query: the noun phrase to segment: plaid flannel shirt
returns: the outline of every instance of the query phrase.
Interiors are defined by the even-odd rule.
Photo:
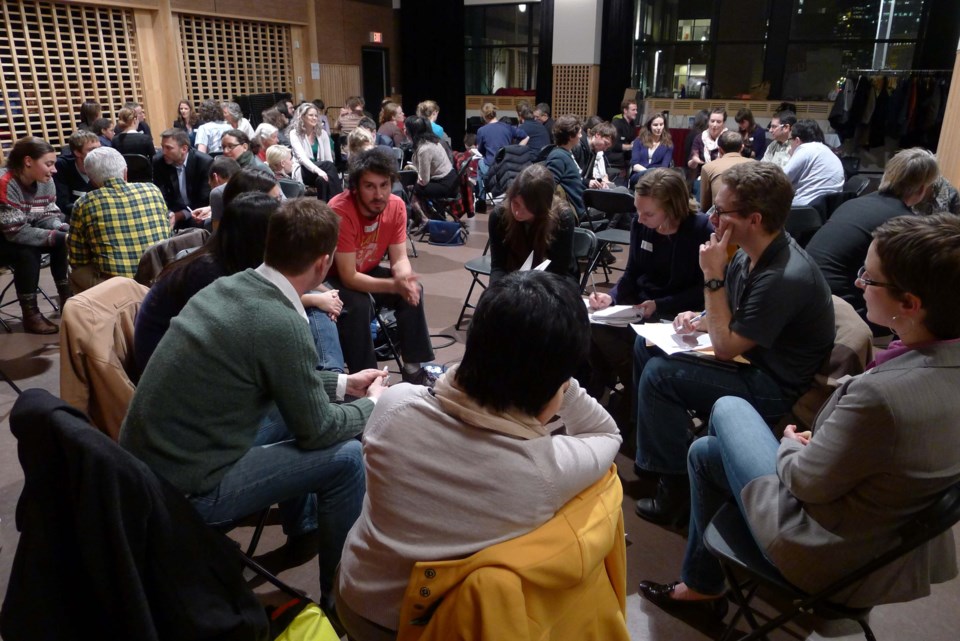
[[[151,246],[170,237],[170,230],[167,207],[161,192],[153,183],[128,183],[121,179],[111,177],[103,186],[84,195],[75,202],[67,242],[70,264],[74,267],[93,265],[102,276],[120,276],[132,278],[135,274],[142,254]]]

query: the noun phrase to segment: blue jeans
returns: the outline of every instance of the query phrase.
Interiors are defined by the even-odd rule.
[[[476,199],[480,200],[484,200],[486,195],[485,186],[485,180],[489,170],[489,168],[485,161],[485,158],[481,158],[478,163],[477,168]]]
[[[725,581],[719,562],[703,545],[703,532],[715,514],[733,496],[744,515],[741,493],[744,487],[758,477],[775,474],[779,444],[765,421],[746,400],[734,397],[724,397],[715,402],[710,418],[708,435],[694,442],[690,447],[687,459],[688,473],[691,485],[691,516],[681,578],[691,588],[704,594],[721,594],[724,590]],[[777,509],[774,504],[767,509]]]
[[[326,449],[306,450],[299,448],[286,431],[278,426],[263,426],[255,445],[229,469],[216,488],[207,494],[188,497],[205,522],[214,525],[228,525],[279,502],[286,503],[290,500],[295,503],[312,494],[316,503],[316,520],[319,532],[320,593],[331,598],[335,572],[339,563],[346,535],[360,514],[365,488],[365,479],[360,442],[352,439],[338,443]]]
[[[665,356],[658,348],[646,348],[643,337],[638,337],[634,346],[634,381],[637,386],[637,443],[636,464],[641,470],[661,474],[681,475],[686,473],[685,461],[690,438],[691,420],[688,409],[706,417],[717,399],[726,396],[736,396],[748,400],[768,423],[774,423],[790,409],[793,399],[786,398],[776,382],[757,367],[716,362],[691,356],[687,358]]]
[[[341,347],[336,323],[330,319],[328,315],[318,308],[312,307],[306,309],[310,327],[319,356],[318,369],[344,373],[344,359]]]

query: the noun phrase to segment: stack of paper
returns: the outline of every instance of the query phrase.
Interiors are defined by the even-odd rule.
[[[590,313],[590,322],[597,324],[625,327],[642,320],[642,314],[640,310],[631,305],[613,305],[604,309],[596,311]]]
[[[713,349],[709,334],[704,332],[697,332],[690,334],[678,334],[671,323],[649,323],[647,324],[632,324],[631,326],[637,334],[644,337],[648,344],[652,344],[658,347],[668,355],[684,352],[701,351],[708,351]]]

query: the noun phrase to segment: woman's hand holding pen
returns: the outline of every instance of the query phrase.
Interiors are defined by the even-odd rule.
[[[588,301],[590,309],[594,311],[598,311],[609,307],[612,303],[612,297],[608,294],[595,291],[589,295]]]

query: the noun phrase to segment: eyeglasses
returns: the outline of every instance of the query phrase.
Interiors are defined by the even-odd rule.
[[[866,272],[866,267],[862,266],[858,271],[856,280],[862,287],[871,286],[895,289],[899,289],[896,285],[889,283],[877,281],[871,279],[863,276]]]
[[[228,152],[242,145],[244,143],[239,143],[231,144],[225,143],[221,145],[224,152]]]
[[[721,210],[715,206],[712,209],[712,213],[718,216],[718,217],[724,215],[728,214],[741,213],[746,210],[739,209],[731,210]]]
[[[775,125],[771,123],[771,124],[768,125],[767,129],[773,131],[771,130],[775,130],[784,126],[783,124],[779,124]]]

